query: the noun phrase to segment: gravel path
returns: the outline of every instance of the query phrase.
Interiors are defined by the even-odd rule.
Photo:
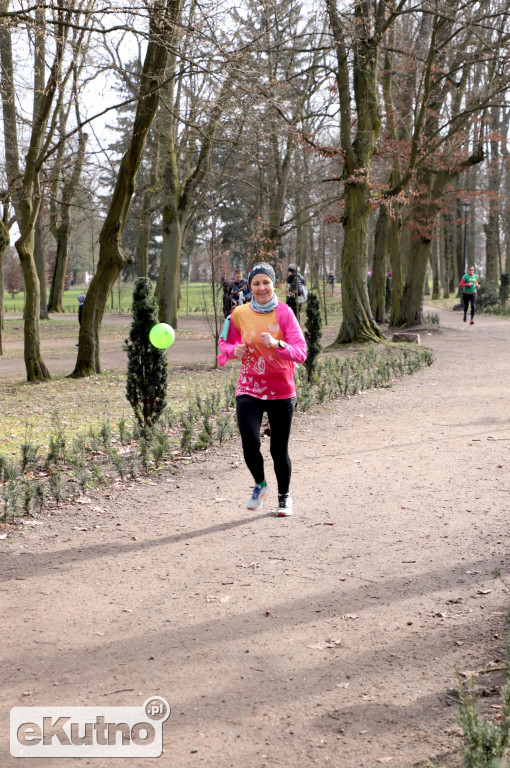
[[[242,509],[251,484],[237,441],[201,456],[177,471],[106,494],[95,493],[61,514],[40,518],[40,524],[0,542],[4,592],[2,664],[4,734],[10,707],[25,705],[139,705],[155,694],[167,698],[173,710],[164,728],[164,752],[157,765],[173,768],[334,766],[340,768],[461,764],[457,707],[448,691],[457,686],[454,669],[475,671],[499,665],[507,639],[503,627],[510,600],[492,570],[508,571],[508,552],[510,321],[480,316],[475,326],[464,326],[458,313],[440,312],[441,328],[421,338],[437,357],[433,366],[388,387],[338,401],[297,418],[292,435],[294,517],[282,520],[271,516],[276,500],[274,485],[263,510],[253,514]],[[143,759],[39,759],[37,766],[136,768],[155,764]],[[482,709],[497,716],[499,673],[476,678],[487,689]],[[8,756],[4,737],[1,766],[32,765]]]

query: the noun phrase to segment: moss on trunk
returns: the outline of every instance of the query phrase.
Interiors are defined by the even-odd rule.
[[[343,321],[335,345],[357,341],[378,341],[385,338],[374,319],[370,306],[367,285],[369,232],[368,228],[369,212],[369,191],[367,182],[361,176],[355,182],[345,184],[344,242],[342,260],[342,305]]]

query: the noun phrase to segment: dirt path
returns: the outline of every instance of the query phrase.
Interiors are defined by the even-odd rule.
[[[271,517],[275,491],[259,514],[242,510],[251,483],[236,442],[201,457],[175,474],[136,483],[127,491],[93,496],[58,516],[44,517],[34,529],[1,541],[4,607],[2,621],[3,734],[12,705],[139,705],[153,695],[165,696],[173,710],[164,730],[164,753],[157,764],[169,768],[247,766],[254,768],[332,766],[343,768],[407,767],[434,759],[434,765],[460,765],[457,708],[447,691],[455,687],[454,664],[461,670],[482,670],[501,659],[507,640],[503,627],[510,601],[491,571],[509,568],[508,550],[510,321],[480,317],[472,328],[454,313],[441,313],[442,330],[422,339],[436,354],[435,365],[390,387],[343,400],[296,419],[292,438],[294,517],[284,520]],[[39,760],[37,766],[135,768],[155,764],[141,759],[72,759]],[[487,676],[486,710],[494,714],[496,676]],[[30,766],[34,761],[9,758],[4,737],[1,766]]]

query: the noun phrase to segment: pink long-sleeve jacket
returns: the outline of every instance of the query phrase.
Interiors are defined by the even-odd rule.
[[[236,389],[236,395],[248,395],[262,399],[286,399],[295,396],[294,373],[295,363],[302,363],[306,358],[306,342],[301,329],[291,308],[279,301],[275,310],[267,313],[256,313],[249,304],[235,308],[231,316],[226,321],[224,330],[220,339],[218,361],[221,366],[235,357],[234,351],[238,344],[246,344],[246,352],[242,359],[241,369]],[[285,341],[285,348],[269,348],[262,344],[261,337],[262,332],[269,332],[274,338]]]

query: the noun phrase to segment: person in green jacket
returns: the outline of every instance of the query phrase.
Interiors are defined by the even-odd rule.
[[[476,300],[476,291],[480,286],[477,279],[474,266],[470,266],[467,273],[464,274],[459,284],[463,293],[463,308],[464,314],[463,321],[467,322],[467,313],[470,306],[471,316],[470,324],[474,324],[474,320]]]

